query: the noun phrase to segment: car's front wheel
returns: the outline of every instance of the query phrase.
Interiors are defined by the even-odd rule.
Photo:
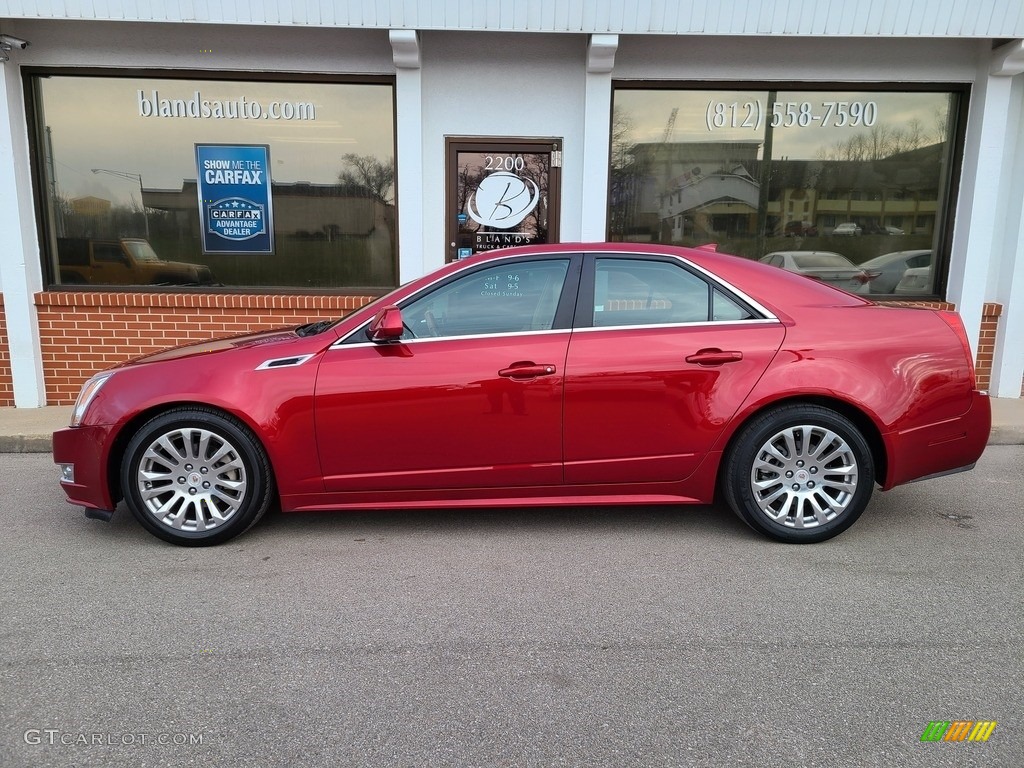
[[[127,446],[121,468],[121,481],[126,503],[139,522],[154,535],[178,545],[199,546],[219,544],[243,532],[255,523],[269,508],[273,495],[273,478],[265,450],[246,426],[232,417],[214,410],[196,407],[174,409],[153,418],[139,429]]]
[[[874,487],[874,464],[870,448],[858,428],[843,415],[824,407],[806,404],[793,404],[772,409],[757,417],[742,429],[724,458],[722,482],[725,499],[734,512],[753,528],[777,540],[792,543],[815,543],[834,537],[851,526],[866,508]]]

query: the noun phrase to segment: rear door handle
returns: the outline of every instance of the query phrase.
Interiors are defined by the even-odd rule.
[[[552,364],[515,363],[510,366],[499,371],[498,375],[505,378],[520,379],[534,378],[542,376],[552,375],[556,373],[556,366]]]
[[[715,348],[702,349],[693,354],[686,357],[686,362],[704,366],[719,365],[727,363],[741,361],[743,357],[742,352],[738,351],[725,351]]]

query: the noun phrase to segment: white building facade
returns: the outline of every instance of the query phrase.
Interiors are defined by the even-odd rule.
[[[166,295],[205,297],[197,304],[232,305],[240,295],[273,306],[277,297],[369,297],[475,250],[520,241],[596,241],[609,239],[718,244],[721,250],[758,258],[770,249],[833,250],[861,265],[895,253],[923,252],[924,267],[905,263],[879,298],[953,304],[963,316],[986,386],[998,397],[1021,397],[1024,377],[1024,7],[1018,0],[757,0],[702,4],[634,0],[287,0],[246,4],[201,1],[0,0],[0,39],[9,41],[0,65],[0,272],[9,376],[7,405],[37,407],[66,401],[84,378],[118,360],[123,341],[157,327],[131,306],[172,303]],[[215,184],[243,183],[239,162],[252,171],[266,206],[252,215],[270,242],[265,247],[250,229],[216,227],[208,218],[226,216],[209,195],[236,199]],[[507,230],[481,210],[491,171],[509,174],[530,198],[531,215]],[[106,352],[61,337],[97,334],[117,304],[123,335],[105,339]],[[235,160],[262,147],[265,160]],[[217,162],[239,176],[216,176]],[[121,250],[102,265],[104,247]]]

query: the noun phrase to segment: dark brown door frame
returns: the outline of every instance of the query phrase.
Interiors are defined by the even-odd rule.
[[[445,244],[446,262],[456,260],[459,246],[459,226],[458,215],[460,211],[458,172],[458,156],[460,152],[490,153],[497,157],[513,156],[517,154],[537,154],[550,153],[551,157],[548,172],[547,226],[547,242],[558,242],[560,237],[561,162],[562,140],[557,138],[459,137],[445,137],[446,190],[445,195]]]

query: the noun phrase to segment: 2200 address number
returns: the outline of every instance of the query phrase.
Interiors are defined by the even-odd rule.
[[[878,117],[878,107],[875,101],[824,101],[817,104],[810,102],[773,102],[769,113],[764,102],[753,100],[733,103],[709,101],[706,110],[706,124],[708,131],[713,131],[726,128],[759,130],[763,128],[766,118],[772,128],[805,127],[870,127],[876,124]]]

